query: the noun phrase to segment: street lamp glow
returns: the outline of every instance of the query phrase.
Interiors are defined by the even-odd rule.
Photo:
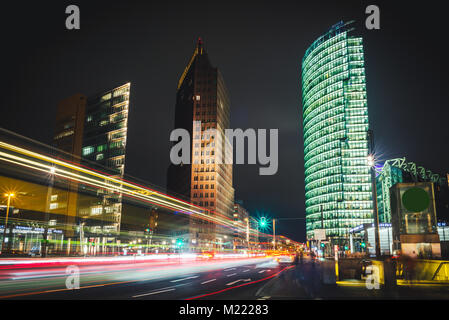
[[[375,163],[374,155],[368,155],[367,158],[368,166],[373,167]]]

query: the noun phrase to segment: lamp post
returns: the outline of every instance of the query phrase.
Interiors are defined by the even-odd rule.
[[[377,190],[375,174],[375,159],[373,155],[368,155],[367,162],[368,160],[368,166],[370,167],[371,177],[372,186],[373,202],[374,219],[375,235],[375,244],[376,258],[380,258],[381,253],[380,246],[379,225],[378,207],[377,204]]]
[[[6,235],[6,231],[8,220],[10,206],[11,198],[15,196],[15,194],[13,193],[8,193],[4,195],[8,198],[7,201],[7,208],[5,221],[4,225],[3,234],[2,245],[0,254],[4,253],[7,250],[4,250],[5,240]]]
[[[246,239],[247,245],[247,249],[248,251],[250,246],[249,241],[249,219],[247,216],[244,220],[246,221]]]
[[[50,208],[51,196],[53,191],[54,181],[55,172],[56,170],[54,166],[52,166],[49,170],[50,176],[50,180],[47,192],[47,194],[45,211],[44,224],[45,222],[44,229],[42,246],[42,250],[41,254],[43,258],[47,256],[48,244],[48,226],[50,218]]]

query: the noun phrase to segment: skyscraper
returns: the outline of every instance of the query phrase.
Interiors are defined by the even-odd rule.
[[[232,186],[232,164],[224,164],[218,163],[217,159],[225,159],[225,141],[224,130],[230,127],[230,105],[227,90],[222,76],[218,69],[212,66],[201,39],[199,39],[194,52],[178,83],[175,116],[175,128],[184,128],[190,133],[191,141],[191,159],[190,164],[170,165],[168,172],[167,186],[169,191],[183,197],[194,204],[204,208],[212,215],[221,215],[232,219],[234,200],[234,190]],[[216,241],[226,239],[232,235],[232,230],[226,230],[204,220],[190,218],[183,226],[180,218],[175,226],[184,229],[184,233],[188,233],[193,243],[200,247],[209,246],[219,243]],[[217,130],[215,136],[211,133],[213,129]]]
[[[89,166],[104,171],[113,176],[123,177],[124,171],[130,88],[130,82],[94,96],[88,97],[78,94],[65,99],[58,104],[54,145],[58,148],[73,155],[71,161]],[[121,195],[103,190],[100,194],[96,193],[92,200],[81,200],[77,193],[80,186],[75,183],[71,183],[70,188],[69,202],[67,206],[67,223],[73,224],[76,217],[90,219],[91,230],[104,233],[120,231],[122,208]]]
[[[308,239],[313,239],[315,229],[324,228],[328,239],[337,240],[347,238],[349,228],[373,221],[373,201],[370,170],[367,159],[369,152],[369,130],[363,42],[361,37],[354,35],[355,30],[353,22],[339,22],[315,41],[307,50],[302,61],[302,90],[306,207],[306,230]]]

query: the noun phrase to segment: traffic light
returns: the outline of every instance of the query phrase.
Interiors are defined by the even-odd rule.
[[[259,224],[261,228],[266,228],[267,226],[267,222],[265,217],[261,217],[263,218],[260,218]]]
[[[365,242],[361,242],[361,247],[364,248],[365,248],[366,245]]]
[[[348,249],[348,246],[344,246],[345,251],[349,250]]]
[[[176,244],[176,246],[181,247],[182,247],[184,243],[183,244],[183,239],[177,239]]]
[[[320,245],[323,249],[325,247],[325,243],[321,243]]]

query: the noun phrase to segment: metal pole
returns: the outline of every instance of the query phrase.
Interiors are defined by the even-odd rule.
[[[273,219],[273,245],[275,251],[276,249],[276,245],[275,230],[275,219]]]
[[[374,217],[375,237],[375,243],[376,257],[380,259],[381,253],[380,246],[379,225],[378,207],[377,204],[377,189],[375,175],[375,171],[374,166],[371,166],[371,176],[373,193]]]
[[[249,242],[249,218],[246,218],[247,225],[247,229],[246,231],[247,235],[246,239],[247,237],[247,249],[249,250],[250,245]]]
[[[8,194],[7,207],[5,222],[4,227],[3,234],[2,245],[0,254],[3,253],[4,253],[5,249],[4,251],[5,240],[7,224],[8,220],[10,204],[10,200],[12,195],[10,194]]]
[[[45,209],[44,224],[45,222],[44,229],[43,238],[42,257],[46,257],[47,256],[48,244],[48,227],[50,216],[50,212],[49,214],[50,208],[51,196],[53,191],[54,181],[54,168],[52,167],[50,171],[51,176],[49,186],[47,192],[46,205]]]

